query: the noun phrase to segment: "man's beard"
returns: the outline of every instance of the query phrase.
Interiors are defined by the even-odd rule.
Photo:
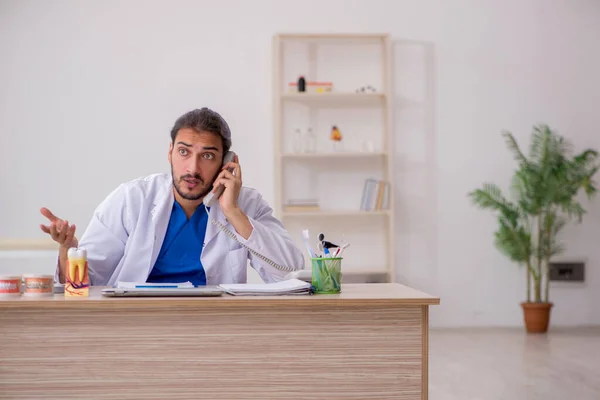
[[[187,200],[193,201],[201,199],[207,195],[212,189],[212,184],[208,186],[198,194],[189,193],[185,193],[180,189],[180,185],[185,184],[184,179],[195,179],[199,181],[199,186],[204,186],[204,182],[201,178],[199,174],[194,175],[188,174],[181,176],[177,181],[173,172],[173,168],[171,164],[173,185],[178,194],[183,198]]]

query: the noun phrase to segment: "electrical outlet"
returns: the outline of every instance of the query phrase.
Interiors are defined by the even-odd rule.
[[[584,282],[584,262],[551,262],[549,267],[550,271],[549,277],[550,281],[565,281]]]

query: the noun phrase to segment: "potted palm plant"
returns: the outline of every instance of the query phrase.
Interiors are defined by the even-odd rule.
[[[593,178],[598,169],[598,152],[589,148],[580,153],[573,154],[571,143],[545,125],[534,126],[531,139],[529,155],[524,154],[512,134],[508,132],[503,133],[508,147],[517,162],[517,167],[512,180],[511,190],[512,200],[506,198],[499,187],[492,183],[484,183],[482,187],[469,193],[470,200],[479,208],[492,210],[498,217],[498,228],[494,234],[494,243],[497,249],[518,265],[525,267],[527,283],[526,301],[521,302],[527,333],[547,332],[552,304],[549,297],[549,268],[552,257],[563,252],[566,248],[558,240],[559,234],[566,223],[573,220],[580,223],[586,211],[577,198],[581,190],[591,198],[597,190]]]

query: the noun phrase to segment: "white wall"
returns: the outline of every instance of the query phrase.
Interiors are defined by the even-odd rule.
[[[594,109],[599,102],[600,79],[597,73],[600,67],[600,55],[597,39],[600,35],[600,3],[596,1],[540,1],[518,2],[504,2],[473,2],[468,6],[450,8],[443,19],[437,54],[437,118],[436,122],[437,176],[437,252],[436,273],[438,293],[445,298],[446,306],[436,316],[441,324],[465,324],[516,325],[522,323],[518,302],[524,298],[524,274],[493,250],[491,235],[496,226],[494,219],[480,211],[474,211],[463,195],[486,179],[506,186],[515,166],[499,135],[502,128],[515,133],[521,141],[528,140],[531,124],[544,121],[572,139],[578,147],[589,146],[600,149],[599,114]],[[600,216],[598,199],[589,209],[584,225],[569,230],[563,239],[569,250],[565,257],[586,258],[588,279],[584,285],[561,285],[550,293],[556,305],[552,317],[553,324],[600,324],[600,311],[596,305],[600,303],[600,257],[597,246]]]
[[[83,228],[96,204],[121,181],[167,168],[168,129],[181,112],[205,105],[224,113],[233,129],[234,143],[243,164],[245,184],[258,188],[270,201],[273,197],[272,152],[271,91],[271,36],[277,32],[390,32],[395,39],[416,39],[416,45],[395,44],[395,73],[397,96],[411,99],[411,107],[398,107],[395,117],[398,197],[398,273],[402,282],[441,296],[443,304],[432,311],[432,325],[521,325],[519,303],[524,297],[524,273],[506,260],[492,247],[493,217],[472,207],[465,194],[488,179],[506,186],[514,166],[499,134],[508,129],[525,141],[534,122],[546,122],[575,141],[576,146],[600,148],[600,114],[594,109],[600,102],[600,54],[597,39],[600,35],[600,3],[594,0],[482,1],[198,1],[46,1],[0,0],[0,184],[0,237],[38,237],[39,206],[48,205]],[[570,228],[564,238],[569,250],[565,257],[587,258],[586,284],[553,287],[553,325],[600,324],[600,258],[596,246],[600,208],[596,200],[582,226]],[[73,208],[67,184],[71,180],[81,180],[87,192]],[[11,253],[0,260],[2,270],[13,269],[23,254]],[[107,170],[105,178],[86,173],[100,164]],[[247,150],[248,144],[259,142],[264,150],[257,154]],[[69,141],[57,151],[47,151],[61,140]],[[52,269],[49,262],[35,268]]]

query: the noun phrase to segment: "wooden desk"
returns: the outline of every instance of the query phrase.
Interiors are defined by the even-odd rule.
[[[48,298],[30,298],[0,299],[0,398],[123,399],[133,398],[154,399],[184,398],[211,399],[426,399],[428,368],[428,305],[439,304],[439,299],[398,284],[345,284],[340,295],[264,297],[173,298],[106,298],[101,296],[99,288],[93,288],[89,298],[65,299],[61,294]]]

